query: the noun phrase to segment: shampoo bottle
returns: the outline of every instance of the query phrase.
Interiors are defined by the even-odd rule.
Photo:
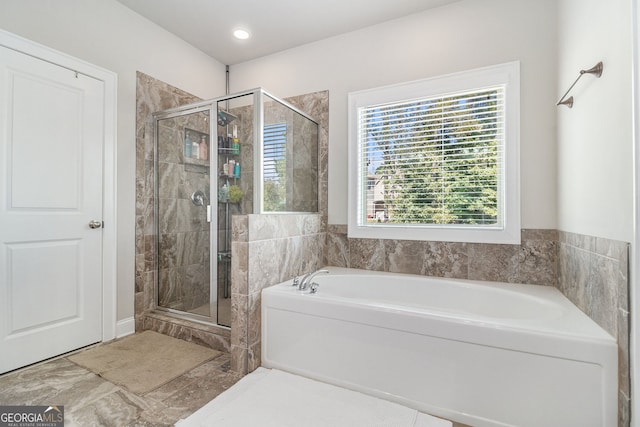
[[[192,155],[192,141],[191,141],[189,133],[187,132],[185,137],[184,144],[184,157],[191,157]]]
[[[201,136],[201,140],[199,146],[199,159],[203,160],[207,160],[208,158],[208,149],[205,136]]]
[[[199,159],[199,144],[197,141],[193,141],[192,146],[192,157],[196,159]]]
[[[224,202],[228,201],[228,192],[229,190],[227,184],[225,183],[222,188],[220,188],[218,195],[218,197],[219,201]]]
[[[234,174],[235,178],[240,178],[240,164],[239,162],[235,164],[234,169]]]

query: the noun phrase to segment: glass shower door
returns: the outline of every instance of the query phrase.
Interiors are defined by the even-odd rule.
[[[217,323],[216,293],[211,291],[210,234],[209,210],[210,200],[210,107],[195,111],[182,112],[172,117],[161,118],[156,121],[156,198],[155,203],[157,246],[157,307],[162,310],[183,312]]]

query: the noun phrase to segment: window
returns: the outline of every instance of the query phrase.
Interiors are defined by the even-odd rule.
[[[499,243],[520,243],[519,161],[519,63],[510,63],[446,76],[349,94],[349,236],[356,237]]]
[[[277,124],[265,125],[263,138],[264,142],[263,155],[264,169],[263,173],[266,180],[279,181],[285,178],[285,174],[283,172],[286,168],[286,123],[279,123]]]
[[[286,172],[287,168],[286,161],[287,123],[278,123],[264,126],[263,142],[264,210],[271,212],[286,211],[286,202],[287,176]]]

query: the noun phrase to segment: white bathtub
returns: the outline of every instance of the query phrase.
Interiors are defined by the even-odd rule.
[[[301,293],[290,281],[262,290],[262,364],[394,401],[421,411],[475,426],[613,427],[617,425],[617,345],[614,339],[572,304],[555,287],[467,281],[329,267],[330,273],[316,276],[315,281],[320,285],[317,294]]]

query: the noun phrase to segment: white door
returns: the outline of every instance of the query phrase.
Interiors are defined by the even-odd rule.
[[[102,337],[102,203],[104,124],[104,83],[92,78],[13,50],[0,46],[0,373],[14,369],[100,341]]]

